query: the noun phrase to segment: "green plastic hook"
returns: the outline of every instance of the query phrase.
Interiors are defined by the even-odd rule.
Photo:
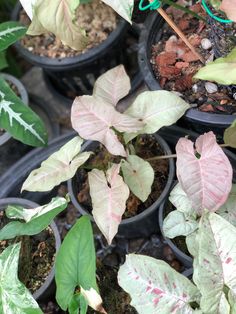
[[[161,1],[159,0],[155,0],[151,3],[145,6],[143,6],[143,4],[144,0],[140,0],[139,6],[139,10],[142,11],[148,10],[148,9],[152,10],[156,10],[160,8],[161,6]]]

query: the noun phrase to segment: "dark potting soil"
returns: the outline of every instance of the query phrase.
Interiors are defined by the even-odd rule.
[[[88,46],[81,52],[83,53],[89,49],[93,48],[101,43],[106,40],[110,33],[116,28],[117,24],[117,16],[114,10],[110,6],[106,5],[99,0],[94,0],[90,3],[86,4],[81,4],[78,8],[76,14],[76,23],[80,28],[84,29],[87,35],[88,39]],[[21,39],[21,44],[34,54],[51,58],[59,58],[72,57],[80,55],[82,53],[71,49],[70,47],[63,45],[53,34],[49,33],[47,34],[43,34],[39,36],[26,36]],[[20,22],[27,26],[30,24],[30,20],[23,9],[20,14]]]
[[[52,228],[48,227],[39,234],[30,237],[28,236],[21,236],[14,239],[8,240],[4,240],[0,241],[0,254],[8,246],[21,241],[21,248],[19,262],[18,274],[20,281],[22,281],[30,291],[32,294],[36,291],[42,286],[50,272],[53,266],[54,262],[56,249],[55,248],[55,240]],[[5,215],[3,211],[0,211],[0,229],[4,226],[10,221]]]
[[[162,37],[160,41],[152,46],[152,57],[150,61],[152,65],[156,78],[159,82],[161,87],[166,90],[174,91],[199,110],[205,112],[228,114],[236,114],[236,88],[200,80],[193,80],[193,77],[203,65],[184,43],[181,39],[178,38],[169,26],[165,24],[163,30]],[[169,7],[167,11],[174,21],[187,37],[190,42],[203,57],[206,62],[212,61],[216,58],[226,56],[235,45],[236,26],[233,24],[228,25],[219,23],[208,18],[206,23],[182,11]],[[206,19],[206,14],[200,3],[196,3],[188,7],[192,10]]]
[[[119,163],[122,158],[118,156],[114,156],[108,153],[108,151],[100,144],[93,156],[85,163],[84,168],[79,170],[76,175],[77,185],[77,190],[78,192],[77,197],[79,202],[85,209],[91,213],[92,209],[92,203],[91,198],[89,193],[88,172],[85,168],[90,169],[97,168],[103,170],[108,170],[110,162]],[[168,172],[169,168],[167,160],[158,160],[154,161],[150,161],[155,173],[155,177],[151,193],[147,200],[143,204],[131,191],[129,197],[126,203],[126,210],[122,218],[129,218],[134,216],[140,213],[152,205],[158,198],[161,194],[167,182],[168,176]],[[152,157],[164,155],[163,151],[159,144],[156,140],[154,136],[150,135],[143,135],[139,136],[134,144],[137,155],[142,158],[147,159]]]

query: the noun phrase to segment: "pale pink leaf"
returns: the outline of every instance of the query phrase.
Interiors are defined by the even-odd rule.
[[[124,212],[126,208],[126,202],[129,196],[129,190],[128,186],[124,183],[123,178],[119,175],[120,165],[118,164],[113,164],[111,168],[106,172],[106,174],[102,171],[94,169],[88,174],[90,190],[90,194],[92,199],[92,203],[93,209],[92,213],[95,221],[100,230],[106,238],[109,244],[111,244],[112,240],[116,234]]]
[[[221,7],[220,5],[220,10],[224,11],[228,17],[230,19],[234,21],[235,23],[236,21],[236,1],[234,0],[222,0]]]
[[[94,86],[93,95],[96,98],[98,98],[115,107],[120,99],[121,99],[126,96],[129,92],[131,87],[130,80],[129,76],[127,74],[123,65],[120,65],[114,68],[113,68],[102,75],[97,79]]]
[[[182,188],[192,203],[193,208],[199,212],[200,212],[204,209],[208,209],[210,211],[216,211],[219,207],[225,203],[231,190],[232,184],[232,167],[227,157],[219,145],[217,144],[215,136],[212,131],[200,136],[196,141],[196,151],[194,149],[193,142],[185,138],[181,138],[178,142],[176,147],[177,159],[177,176]],[[196,156],[196,152],[201,156]]]
[[[89,140],[93,140],[98,141],[104,145],[111,154],[116,155],[127,156],[123,146],[119,141],[117,136],[112,128],[112,127],[116,128],[119,132],[134,132],[142,129],[144,124],[136,118],[130,117],[128,115],[122,114],[116,111],[115,108],[92,96],[84,96],[76,98],[72,106],[71,115],[71,119],[73,128],[79,133],[82,138]]]

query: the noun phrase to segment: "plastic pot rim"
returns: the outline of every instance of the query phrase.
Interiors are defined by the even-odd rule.
[[[119,18],[116,28],[109,34],[106,40],[105,40],[97,46],[88,50],[88,51],[77,56],[72,57],[58,58],[51,58],[43,56],[43,57],[32,53],[28,49],[21,45],[19,41],[14,44],[15,47],[21,55],[32,63],[45,69],[58,71],[76,68],[76,67],[85,65],[89,62],[92,62],[102,55],[107,52],[107,50],[114,46],[115,39],[120,36],[118,35],[125,30],[128,24],[123,18]],[[19,1],[14,8],[11,17],[12,20],[17,21],[21,5]]]
[[[164,25],[164,20],[161,16],[156,14],[156,12],[152,12],[147,19],[141,32],[139,44],[138,59],[139,65],[145,82],[149,89],[150,90],[162,90],[162,89],[155,77],[153,71],[152,67],[150,63],[150,57],[148,54],[149,44],[153,44],[149,42],[150,37],[150,32],[156,32],[155,34],[159,33],[161,39],[161,32],[160,28],[156,31],[154,30],[158,29],[157,25],[160,26]],[[236,115],[229,115],[212,113],[202,112],[196,109],[191,108],[187,111],[184,116],[187,120],[201,124],[215,125],[222,127],[227,127],[231,125],[236,118]]]
[[[10,198],[6,198],[0,199],[0,210],[5,210],[5,207],[9,205],[10,204],[23,206],[29,209],[31,208],[35,208],[41,206],[36,203],[26,199],[20,198],[8,197]],[[36,291],[33,294],[34,299],[36,300],[40,299],[45,292],[49,287],[54,279],[55,273],[55,261],[54,264],[49,274],[41,287]],[[55,240],[55,247],[56,251],[55,255],[57,253],[59,249],[61,244],[61,240],[59,232],[57,227],[54,221],[52,221],[49,226],[50,226],[53,232]]]
[[[21,82],[20,80],[19,80],[15,77],[9,74],[5,73],[0,73],[1,76],[6,80],[11,82],[15,86],[16,86],[20,95],[20,97],[23,103],[27,106],[28,106],[29,101],[28,94],[24,86]],[[9,132],[4,132],[4,134],[0,136],[0,146],[6,143],[12,137]]]
[[[165,187],[162,192],[158,199],[148,208],[139,214],[133,217],[128,218],[121,220],[121,221],[120,225],[124,226],[129,224],[140,220],[145,217],[150,215],[156,208],[158,208],[165,199],[168,194],[170,189],[173,182],[175,171],[174,159],[170,157],[169,162],[169,167],[168,178]],[[73,185],[73,181],[74,177],[73,178],[67,181],[68,191],[69,194],[72,202],[77,209],[84,215],[88,215],[90,218],[90,220],[94,222],[93,216],[86,210],[81,206],[76,197],[74,193]],[[165,154],[171,154],[171,151],[168,144],[167,143],[162,137],[156,134],[155,135],[156,139],[158,143],[159,143]],[[83,146],[81,151],[83,151],[90,145],[95,142],[89,141],[87,141]]]

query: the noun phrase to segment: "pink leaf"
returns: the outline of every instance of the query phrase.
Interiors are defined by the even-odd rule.
[[[92,213],[95,221],[97,225],[106,238],[109,244],[111,244],[112,240],[116,234],[124,212],[126,208],[126,201],[129,195],[129,190],[128,186],[124,183],[123,179],[119,174],[120,168],[120,164],[113,164],[106,174],[102,171],[95,169],[88,173],[89,179],[90,193],[92,200],[93,209]]]
[[[235,23],[236,21],[236,1],[234,0],[222,0],[222,5],[221,3],[220,10],[221,10],[225,12],[229,19],[232,19]]]
[[[102,143],[107,149],[111,154],[116,155],[127,156],[123,146],[119,141],[115,132],[110,128],[112,127],[116,128],[119,132],[135,132],[143,128],[144,124],[137,119],[124,114],[118,113],[112,105],[107,104],[102,101],[91,96],[84,96],[76,98],[72,106],[71,115],[71,119],[73,128],[79,133],[81,137],[85,139],[98,141]]]
[[[185,138],[181,138],[178,142],[176,147],[177,157],[177,176],[182,188],[192,202],[192,206],[200,213],[204,208],[215,212],[220,206],[224,204],[228,197],[232,186],[232,167],[227,157],[221,148],[216,142],[215,136],[212,131],[200,136],[196,141],[196,150],[200,157],[197,157],[193,146],[193,142]]]
[[[114,68],[113,68],[102,75],[97,79],[94,86],[93,95],[94,97],[99,98],[109,104],[115,107],[120,99],[121,99],[126,96],[129,92],[131,87],[130,83],[130,79],[126,72],[124,66],[120,65]]]

